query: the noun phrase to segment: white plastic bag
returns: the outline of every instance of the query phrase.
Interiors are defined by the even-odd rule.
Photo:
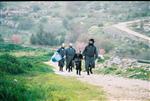
[[[51,58],[52,63],[53,62],[57,62],[61,60],[62,59],[61,55],[57,52],[55,52]]]

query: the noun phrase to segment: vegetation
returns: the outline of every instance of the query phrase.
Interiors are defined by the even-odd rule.
[[[6,101],[21,101],[19,100],[26,101],[46,101],[44,100],[53,101],[81,101],[81,99],[85,101],[92,100],[98,100],[105,101],[106,99],[104,93],[104,92],[100,91],[102,90],[96,87],[93,87],[84,83],[82,83],[74,79],[70,78],[61,77],[57,75],[49,73],[45,74],[45,73],[43,74],[39,74],[35,76],[23,76],[5,77],[6,79],[1,80],[0,96],[1,100]]]
[[[143,34],[150,37],[150,31],[149,27],[148,23],[149,25],[149,20],[142,20],[144,21],[141,20],[140,22],[131,24],[132,25],[128,25],[128,26],[130,29],[140,33],[141,34]]]
[[[108,67],[100,68],[94,72],[98,73],[107,74],[108,74],[121,76],[131,78],[137,79],[148,80],[149,82],[150,78],[149,79],[150,75],[150,70],[149,69],[150,67],[136,68],[119,68],[115,66],[111,67]]]
[[[99,63],[103,63],[107,60],[111,58],[107,55],[102,56],[104,57],[104,59],[100,57],[99,56],[97,62]]]
[[[31,43],[35,45],[47,45],[54,46],[59,45],[65,41],[65,40],[64,37],[65,39],[63,32],[62,34],[61,32],[59,36],[56,32],[55,34],[53,33],[44,31],[43,27],[41,26],[43,25],[39,26],[39,32],[38,30],[37,34],[33,35],[35,34],[32,34],[31,39]]]
[[[65,38],[65,41],[70,41],[74,43],[75,42],[79,39],[80,39],[79,35],[84,35],[84,33],[87,37],[90,33],[89,30],[95,26],[99,27],[97,32],[93,31],[92,34],[99,34],[102,32],[101,29],[106,26],[116,23],[131,20],[137,19],[141,19],[144,17],[149,17],[150,13],[149,12],[149,2],[144,1],[142,2],[111,2],[105,1],[99,2],[95,1],[91,2],[86,1],[84,2],[74,2],[76,3],[66,2],[62,3],[58,2],[38,2],[40,3],[32,2],[33,3],[27,2],[8,2],[10,3],[5,2],[1,2],[0,4],[2,12],[3,12],[1,17],[0,24],[1,24],[0,28],[2,29],[1,32],[4,36],[6,38],[8,38],[14,34],[18,34],[25,37],[24,38],[23,43],[28,43],[31,41],[31,44],[53,45],[59,45]],[[43,25],[44,32],[43,36],[38,33],[41,33],[39,25]],[[37,36],[41,36],[46,40],[44,40]],[[7,10],[10,14],[11,15],[7,15]],[[114,5],[118,5],[118,6],[114,8]],[[38,40],[37,37],[40,38],[41,41]],[[56,34],[57,36],[59,35],[60,36],[56,38]],[[45,35],[49,37],[45,37],[45,36]],[[57,43],[55,44],[55,42],[59,42]],[[52,37],[52,39],[49,38]],[[26,34],[25,36],[23,35]]]
[[[17,59],[17,58],[8,54],[3,54],[5,55],[1,55],[0,58],[0,69],[1,71],[13,74],[16,74],[23,73],[26,68],[32,68],[32,65],[30,63],[26,62],[27,63],[22,63],[18,60]]]
[[[95,1],[91,2],[86,1],[82,2],[38,2],[0,2],[1,17],[0,18],[0,78],[0,95],[0,99],[4,101],[46,101],[44,100],[53,101],[82,101],[95,100],[104,101],[106,100],[104,92],[96,87],[85,84],[78,81],[74,78],[67,78],[58,76],[53,73],[52,67],[46,65],[41,62],[50,60],[50,55],[51,57],[54,51],[38,48],[31,48],[11,43],[16,43],[26,45],[47,45],[51,47],[53,46],[57,46],[64,42],[67,43],[71,42],[75,44],[78,43],[86,43],[89,38],[95,38],[95,43],[99,52],[99,48],[104,49],[106,54],[115,53],[112,55],[116,55],[122,57],[129,57],[138,59],[142,62],[149,63],[150,55],[150,47],[144,43],[135,41],[129,38],[125,39],[119,38],[114,38],[107,34],[102,31],[106,28],[111,25],[121,22],[132,20],[149,18],[150,14],[149,9],[150,2],[143,1],[141,2],[138,1],[134,2],[131,1],[127,2],[111,2],[105,1],[99,2]],[[149,67],[137,68],[131,68],[123,69],[113,66],[111,67],[101,68],[96,71],[97,73],[112,74],[121,76],[126,77],[140,79],[145,80],[149,80],[150,72]],[[133,30],[144,33],[144,34],[149,36],[149,31],[146,29],[149,29],[145,23],[141,22],[132,26]],[[98,63],[103,63],[110,57],[104,56],[105,59],[98,59]],[[115,8],[114,5],[118,5]]]
[[[0,42],[3,42],[4,41],[0,33]]]
[[[116,49],[116,55],[123,57],[128,57],[132,58],[139,59],[149,60],[150,58],[150,53],[149,55],[150,50],[150,46],[147,45],[141,42],[128,40],[130,42],[128,43],[124,42],[124,40],[121,41],[120,39],[120,43],[123,43],[117,46],[119,47],[116,47],[117,51]]]
[[[107,101],[106,96],[102,89],[97,87],[82,83],[74,78],[70,77],[65,77],[59,76],[53,73],[52,67],[49,66],[42,63],[42,62],[47,61],[49,60],[53,53],[53,51],[47,52],[49,51],[45,51],[42,49],[34,49],[21,46],[13,44],[10,45],[12,46],[16,46],[12,48],[9,48],[10,44],[4,44],[3,46],[1,43],[1,49],[7,49],[7,52],[1,50],[0,59],[0,99],[3,101],[46,101],[44,100],[51,101],[79,101],[83,100],[85,101],[92,100],[96,100]],[[13,51],[10,50],[12,49]]]
[[[12,52],[20,50],[25,51],[31,51],[36,50],[34,48],[24,47],[16,44],[8,43],[2,43],[4,42],[0,43],[0,52],[10,52],[14,51]]]

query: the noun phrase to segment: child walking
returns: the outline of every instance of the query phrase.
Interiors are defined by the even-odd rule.
[[[81,65],[82,67],[82,61],[83,57],[81,53],[81,51],[79,51],[75,54],[74,59],[74,60],[76,68],[76,73],[77,75],[81,75],[81,69],[82,71]]]

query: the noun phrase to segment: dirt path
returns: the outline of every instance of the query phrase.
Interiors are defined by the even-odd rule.
[[[113,27],[115,27],[121,30],[126,32],[131,35],[135,36],[144,40],[146,40],[150,45],[150,37],[149,37],[145,35],[134,31],[129,29],[128,27],[127,29],[127,24],[130,24],[135,22],[139,22],[141,20],[137,20],[133,21],[124,22],[117,24],[113,25]]]
[[[131,79],[119,77],[107,75],[98,75],[94,74],[89,76],[84,72],[83,71],[81,76],[77,76],[74,69],[73,72],[69,73],[65,71],[63,72],[59,72],[58,69],[57,63],[46,62],[44,63],[52,66],[56,68],[54,68],[55,73],[60,75],[67,76],[71,76],[75,77],[79,80],[83,82],[86,82],[90,84],[98,86],[103,87],[104,91],[106,91],[107,95],[109,99],[109,101],[150,101],[150,82],[146,81],[139,80],[133,79]]]

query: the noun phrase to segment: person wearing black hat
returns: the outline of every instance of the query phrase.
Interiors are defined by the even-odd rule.
[[[95,40],[94,42],[94,39],[90,39],[89,42],[89,43],[85,48],[82,54],[83,54],[85,61],[85,68],[87,72],[87,75],[90,75],[90,73],[93,74],[92,69],[93,68],[95,68],[95,61],[98,57],[98,54],[96,46],[94,44]]]

